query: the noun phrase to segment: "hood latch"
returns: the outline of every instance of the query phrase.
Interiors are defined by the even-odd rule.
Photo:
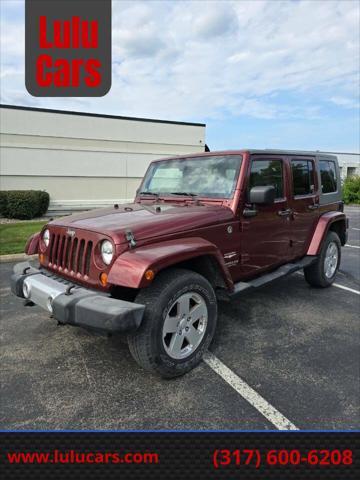
[[[132,248],[136,247],[136,241],[133,232],[130,230],[126,230],[125,233],[125,237],[126,239],[129,243],[129,247]]]

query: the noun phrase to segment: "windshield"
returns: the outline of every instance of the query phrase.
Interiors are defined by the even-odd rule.
[[[152,193],[160,195],[175,194],[192,195],[211,198],[231,198],[234,192],[241,164],[242,159],[241,155],[224,155],[222,156],[216,156],[174,159],[158,162],[151,165],[145,176],[141,189],[141,193],[147,194]]]

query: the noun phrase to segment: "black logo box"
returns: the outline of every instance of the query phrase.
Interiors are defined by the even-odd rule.
[[[41,97],[82,97],[103,96],[108,92],[111,86],[111,29],[111,0],[25,0],[25,82],[27,90],[31,95]],[[38,84],[36,77],[36,66],[39,55],[50,55],[54,61],[58,58],[63,58],[70,62],[75,59],[81,59],[85,61],[94,58],[100,60],[101,66],[98,70],[101,76],[101,83],[95,87],[88,87],[83,80],[87,74],[84,68],[80,68],[80,81],[78,87],[58,87],[54,85],[43,87]],[[52,26],[54,20],[70,20],[75,16],[88,21],[94,20],[98,21],[98,48],[75,48],[63,49],[53,48],[41,49],[39,40],[40,22],[40,16],[45,16],[47,20],[49,38],[53,38],[53,30]]]

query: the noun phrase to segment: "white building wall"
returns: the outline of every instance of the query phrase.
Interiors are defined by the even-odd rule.
[[[152,160],[168,156],[205,151],[205,124],[186,124],[179,122],[153,121],[120,117],[115,118],[21,108],[10,108],[2,106],[0,110],[0,184],[2,190],[17,189],[41,189],[49,192],[51,200],[50,209],[85,208],[123,202],[132,199],[143,175]]]
[[[360,175],[360,154],[352,153],[336,153],[338,159],[341,172],[342,179],[344,179],[350,175]]]

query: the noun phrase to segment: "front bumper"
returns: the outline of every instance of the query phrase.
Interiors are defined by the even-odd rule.
[[[64,324],[69,324],[82,327],[103,333],[123,333],[135,330],[140,326],[145,308],[145,306],[113,298],[106,294],[74,285],[67,281],[53,275],[46,271],[34,268],[27,261],[15,265],[11,281],[11,290],[17,297],[26,298],[28,304],[36,304],[49,312],[55,319]]]

